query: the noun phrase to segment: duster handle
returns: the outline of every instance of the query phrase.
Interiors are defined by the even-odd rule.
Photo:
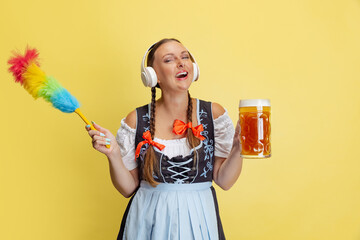
[[[78,107],[75,111],[75,113],[77,113],[87,125],[90,125],[90,128],[93,130],[97,130],[87,119],[82,113]],[[106,145],[107,148],[110,148],[110,145]]]

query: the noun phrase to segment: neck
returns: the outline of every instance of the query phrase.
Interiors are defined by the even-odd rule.
[[[182,119],[182,118],[186,117],[186,114],[188,106],[188,93],[186,90],[186,92],[175,94],[169,94],[162,92],[161,97],[158,101],[159,107],[163,108],[168,114],[176,118]]]

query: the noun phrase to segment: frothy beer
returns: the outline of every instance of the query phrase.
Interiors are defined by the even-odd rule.
[[[265,158],[271,156],[271,143],[270,138],[271,130],[270,117],[271,111],[270,100],[266,99],[248,99],[246,100],[240,100],[239,109],[240,124],[241,130],[240,134],[241,148],[242,146],[241,156],[245,158]]]

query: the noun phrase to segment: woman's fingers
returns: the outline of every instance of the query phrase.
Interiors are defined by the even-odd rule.
[[[89,135],[92,139],[92,144],[95,149],[99,151],[104,153],[107,152],[113,148],[110,147],[109,149],[108,145],[105,149],[106,144],[111,146],[115,144],[116,140],[115,138],[110,131],[93,122],[92,121],[92,126],[97,130],[92,130],[90,125],[86,125],[85,128],[88,132]]]
[[[240,132],[241,130],[240,125],[240,121],[238,120],[235,130],[235,132],[233,140],[233,147],[241,148],[240,145]]]
[[[92,140],[93,147],[97,150],[99,150],[103,151],[105,149],[103,148],[108,149],[106,148],[104,147],[107,145],[111,145],[111,140],[107,138],[96,135],[95,135]],[[103,150],[101,150],[102,148]]]
[[[111,143],[107,141],[109,140],[104,139],[106,138],[102,138],[100,139],[93,139],[93,144],[96,145],[100,145],[98,146],[103,145],[108,145]]]
[[[95,142],[100,144],[101,145],[110,145],[111,143],[111,139],[106,137],[105,134],[102,133],[96,130],[89,130],[88,132],[91,138],[92,138],[92,142],[95,143]]]
[[[100,132],[100,135],[103,136],[109,136],[111,135],[110,131],[104,128],[92,121],[92,123],[95,129],[99,132]]]
[[[237,123],[235,130],[235,136],[236,136],[240,134],[240,120],[238,120]]]
[[[110,132],[108,130],[104,128],[92,121],[92,123],[96,130],[100,131],[101,132],[107,134],[105,133]]]
[[[104,137],[106,136],[96,135],[97,134],[93,135],[92,139],[94,140],[92,141],[105,141],[105,142],[110,144],[111,143],[111,139]]]
[[[98,130],[91,130],[91,129],[90,125],[86,125],[85,128],[88,132],[91,137],[93,136],[91,135],[97,135],[104,136],[106,135],[102,132],[108,132],[108,130],[104,128],[99,127],[99,125],[95,125],[97,126],[96,128],[94,124],[93,126]]]

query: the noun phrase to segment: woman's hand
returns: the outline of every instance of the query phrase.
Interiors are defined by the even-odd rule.
[[[89,136],[92,138],[92,142],[93,148],[102,153],[103,153],[109,158],[114,155],[119,154],[120,154],[120,149],[115,137],[114,136],[110,131],[93,122],[92,123],[96,130],[91,130],[89,124],[85,127],[88,132]],[[110,148],[107,148],[106,145],[110,145]]]
[[[240,120],[238,120],[235,130],[233,141],[233,145],[232,148],[237,150],[241,151],[240,134],[240,129],[241,131],[240,124]]]

